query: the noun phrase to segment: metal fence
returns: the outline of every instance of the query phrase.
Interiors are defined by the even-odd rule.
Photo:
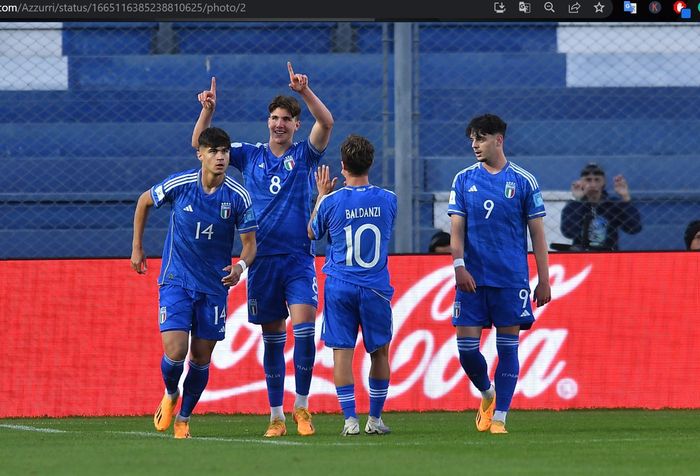
[[[217,76],[219,101],[215,121],[235,139],[263,143],[267,138],[267,102],[276,94],[289,94],[286,61],[309,76],[311,86],[333,113],[336,124],[325,159],[336,175],[339,171],[339,144],[350,132],[367,136],[377,147],[371,181],[398,191],[402,211],[394,245],[396,251],[426,251],[431,235],[439,229],[450,231],[445,202],[454,174],[474,161],[464,130],[470,117],[488,112],[500,115],[509,125],[504,149],[508,158],[536,175],[546,200],[548,242],[572,243],[561,231],[560,216],[582,167],[593,161],[606,171],[607,189],[614,198],[613,176],[625,176],[633,205],[641,216],[641,232],[620,234],[620,250],[682,249],[685,224],[700,217],[698,117],[700,113],[700,28],[690,24],[436,23],[278,22],[82,23],[0,23],[0,258],[129,256],[133,208],[139,193],[173,172],[198,165],[188,142],[200,107],[195,96]],[[145,246],[152,256],[160,252],[169,214],[156,212],[151,215]],[[299,137],[306,137],[313,119],[304,109]]]

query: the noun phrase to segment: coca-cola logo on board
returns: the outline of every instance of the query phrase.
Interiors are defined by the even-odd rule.
[[[392,306],[394,333],[390,355],[392,374],[388,400],[409,396],[413,399],[441,400],[455,392],[463,393],[467,380],[459,364],[454,329],[450,322],[454,295],[454,272],[451,265],[436,269],[401,288],[397,287]],[[212,402],[254,392],[263,392],[266,388],[262,366],[264,350],[260,326],[247,323],[247,311],[244,298],[245,288],[243,281],[234,290],[233,301],[237,304],[226,320],[226,339],[218,343],[212,356],[212,368],[219,371],[201,398],[201,402]],[[521,333],[519,352],[521,371],[516,393],[533,399],[554,385],[558,396],[563,399],[574,398],[578,391],[577,377],[565,374],[567,362],[559,356],[569,333],[567,328],[548,327],[545,322]],[[325,347],[320,340],[323,315],[320,311],[316,322],[316,338],[317,350],[311,396],[336,396],[332,375],[333,358],[332,350]],[[550,282],[552,289],[552,303],[536,309],[533,313],[539,322],[551,307],[582,284],[591,271],[592,265],[588,265],[572,276],[567,277],[564,265],[550,265]],[[484,330],[481,349],[492,374],[497,360],[495,331]],[[364,350],[360,335],[356,357],[361,373],[355,384],[366,387],[371,359]],[[250,381],[238,381],[226,380],[226,370],[242,367],[249,370]],[[294,373],[287,370],[285,389],[294,390]],[[288,364],[293,360],[293,345],[287,345],[285,359]],[[479,392],[473,385],[469,385],[472,395],[479,398]],[[534,277],[530,284],[533,290],[537,283]]]

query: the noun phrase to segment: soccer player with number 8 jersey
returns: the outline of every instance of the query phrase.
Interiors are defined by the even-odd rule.
[[[520,330],[529,329],[534,321],[530,299],[527,234],[529,229],[538,273],[538,283],[534,291],[534,300],[539,307],[551,300],[548,266],[548,255],[544,232],[543,218],[545,214],[544,203],[535,177],[523,168],[506,159],[503,148],[507,124],[496,115],[486,114],[472,119],[465,130],[478,162],[457,173],[453,181],[448,206],[448,213],[451,218],[451,246],[456,278],[456,293],[452,322],[455,327],[460,362],[466,374],[483,396],[476,418],[476,429],[497,434],[506,434],[505,422],[519,374],[518,346]],[[498,359],[493,386],[490,380],[486,362],[480,351],[481,328],[496,326]]]
[[[298,433],[304,436],[312,435],[315,431],[309,411],[308,397],[315,358],[315,322],[318,294],[312,245],[306,230],[310,209],[313,174],[328,144],[334,123],[331,113],[309,87],[308,76],[294,72],[291,63],[287,63],[290,88],[302,98],[315,120],[307,140],[293,142],[295,132],[299,129],[301,108],[294,97],[276,96],[268,106],[269,141],[264,143],[235,142],[231,144],[231,164],[242,172],[246,188],[250,191],[259,227],[257,234],[257,257],[249,272],[247,285],[249,322],[261,325],[264,345],[263,363],[271,412],[270,422],[264,437],[280,437],[287,433],[283,404],[285,373],[284,349],[286,341],[286,318],[290,315],[293,327],[296,394],[293,414]],[[193,147],[200,131],[210,126],[216,104],[216,79],[212,78],[210,89],[202,92],[198,96],[202,109],[193,133]]]

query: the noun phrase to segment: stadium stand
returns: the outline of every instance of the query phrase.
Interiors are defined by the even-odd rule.
[[[377,159],[388,161],[394,144],[384,129],[393,130],[393,91],[383,100],[385,32],[379,24],[357,26],[333,22],[199,23],[96,23],[80,22],[46,27],[42,48],[26,48],[26,58],[47,57],[58,78],[47,86],[37,79],[33,87],[8,80],[0,85],[0,204],[3,216],[0,232],[0,258],[129,256],[133,204],[139,193],[168,174],[197,165],[189,145],[191,129],[199,110],[196,93],[207,86],[212,75],[220,79],[219,108],[215,121],[235,138],[266,140],[265,106],[273,95],[287,93],[283,67],[288,58],[301,65],[337,120],[326,161],[337,171],[339,142],[351,132],[366,135],[378,146]],[[700,120],[700,88],[693,84],[670,87],[579,86],[581,79],[571,74],[575,54],[563,51],[555,23],[538,27],[512,25],[496,31],[492,24],[424,24],[420,43],[418,92],[420,173],[416,183],[421,195],[417,212],[421,238],[414,249],[423,250],[435,228],[433,193],[448,191],[453,175],[471,161],[463,131],[467,118],[491,110],[509,121],[507,157],[534,172],[543,190],[566,191],[585,162],[596,161],[612,174],[624,173],[643,214],[644,230],[632,239],[622,236],[623,249],[678,249],[682,228],[699,202],[693,177],[682,172],[694,166],[697,149],[694,135]],[[155,212],[147,234],[149,254],[159,254],[168,214]],[[391,186],[393,170],[376,166],[372,181]],[[309,131],[309,114],[303,111],[301,138]],[[668,103],[679,104],[673,114],[684,121],[668,118]],[[391,66],[387,70],[390,87],[394,77]],[[591,108],[592,103],[606,104],[604,108]]]

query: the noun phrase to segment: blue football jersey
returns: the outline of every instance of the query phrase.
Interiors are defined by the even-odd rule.
[[[317,240],[327,232],[329,236],[329,244],[323,269],[326,274],[347,282],[375,290],[390,300],[393,295],[388,269],[389,244],[397,211],[397,199],[394,193],[378,187],[370,185],[357,187],[344,187],[323,197],[311,227]]]
[[[313,173],[324,153],[314,148],[309,141],[295,143],[280,157],[275,156],[269,149],[269,144],[232,143],[230,152],[231,164],[242,172],[246,189],[250,191],[256,216],[259,223],[259,229],[256,235],[258,256],[281,254],[314,254],[306,229],[311,214],[311,194],[313,183]]]
[[[220,281],[227,273],[222,269],[231,264],[231,253],[237,228],[239,234],[248,233],[257,229],[256,217],[251,204],[251,197],[244,187],[230,177],[226,176],[222,185],[211,194],[206,194],[201,188],[201,169],[192,169],[171,176],[151,188],[150,192],[156,208],[170,202],[172,208],[169,226],[163,250],[161,271],[158,280],[158,284],[175,284],[191,290],[212,294],[227,293],[227,289]]]
[[[509,161],[500,172],[492,176],[479,162],[459,172],[454,178],[448,204],[448,215],[457,214],[465,217],[465,243],[464,258],[467,269],[474,279],[477,285],[499,287],[520,287],[529,285],[529,277],[527,261],[527,222],[531,219],[545,216],[544,203],[535,176]]]

